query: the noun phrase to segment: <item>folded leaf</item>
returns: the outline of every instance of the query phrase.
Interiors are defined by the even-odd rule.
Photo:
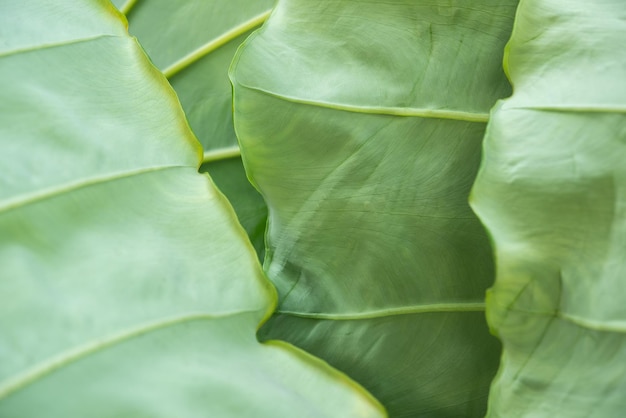
[[[121,17],[108,1],[29,0],[0,4],[0,267],[0,416],[14,418],[51,417],[291,417],[382,416],[379,406],[361,389],[317,359],[281,343],[262,345],[255,340],[256,329],[273,307],[276,299],[230,206],[205,174],[199,174],[200,146],[189,129],[177,99],[162,74],[151,65],[136,41],[127,34]]]
[[[489,110],[496,100],[511,93],[501,67],[502,49],[510,33],[517,0],[476,0],[470,9],[465,1],[416,1],[280,0],[266,24],[242,45],[230,71],[234,89],[235,125],[249,177],[264,196],[270,208],[265,269],[279,290],[279,312],[261,332],[266,337],[285,339],[329,361],[371,390],[395,417],[481,416],[485,413],[488,387],[497,367],[500,344],[489,335],[484,316],[484,291],[493,281],[491,250],[483,228],[466,202],[480,159],[481,145]]]
[[[151,0],[126,3],[119,6],[128,15],[130,33],[135,35],[155,65],[163,71],[176,91],[192,129],[203,146],[205,151],[204,164],[201,170],[209,172],[220,189],[229,198],[261,259],[264,252],[264,236],[267,211],[262,199],[246,178],[232,124],[232,105],[231,86],[227,74],[230,63],[237,48],[252,31],[260,26],[267,16],[275,0],[187,0],[183,2],[167,0]]]
[[[626,9],[622,1],[602,0],[591,2],[579,0],[522,0],[511,39],[507,47],[505,65],[516,93],[495,108],[486,135],[483,165],[473,190],[472,205],[489,230],[494,242],[497,265],[497,280],[488,297],[487,312],[490,325],[503,342],[504,350],[501,367],[491,390],[489,417],[619,417],[626,411],[626,303],[626,263],[623,258],[626,232],[626,51],[623,47],[626,36]]]

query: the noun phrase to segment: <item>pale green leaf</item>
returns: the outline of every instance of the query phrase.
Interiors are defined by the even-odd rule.
[[[265,337],[286,339],[325,359],[363,384],[397,417],[482,416],[486,410],[488,386],[496,370],[500,348],[497,340],[489,335],[484,317],[484,291],[493,281],[491,250],[485,232],[466,201],[480,161],[481,143],[491,105],[511,92],[501,67],[502,51],[510,33],[517,0],[505,0],[457,1],[403,1],[383,2],[336,0],[280,0],[266,24],[241,47],[230,72],[234,87],[235,124],[249,176],[268,202],[269,216],[265,269],[279,290],[279,312],[262,331]]]
[[[138,0],[132,9],[128,10],[129,29],[131,34],[136,36],[150,58],[158,68],[162,70],[176,91],[192,128],[206,151],[237,145],[237,140],[232,127],[232,109],[231,88],[227,72],[236,49],[251,31],[259,27],[268,15],[275,0],[188,0],[184,2],[167,0]]]
[[[237,48],[250,33],[261,25],[268,15],[275,0],[187,0],[183,2],[167,0],[138,0],[127,5],[124,9],[128,16],[130,33],[136,36],[155,65],[163,71],[176,91],[192,129],[204,147],[206,164],[202,166],[202,171],[208,171],[234,207],[242,224],[246,230],[260,257],[263,257],[265,223],[267,216],[267,210],[260,196],[245,178],[245,173],[239,154],[237,141],[232,124],[232,105],[231,86],[227,76],[228,68]],[[220,164],[221,160],[234,160]]]
[[[525,417],[620,417],[626,409],[626,290],[624,252],[626,241],[626,61],[626,8],[622,0],[601,0],[593,2],[578,0],[521,0],[511,40],[507,47],[505,65],[516,93],[494,109],[485,140],[484,161],[472,193],[472,205],[489,230],[495,246],[497,265],[497,280],[488,297],[487,312],[490,325],[504,343],[502,363],[490,393],[489,417]]]
[[[345,377],[314,358],[283,343],[259,344],[255,338],[256,329],[275,304],[275,293],[263,275],[255,255],[227,202],[206,175],[196,172],[201,160],[200,147],[187,125],[179,103],[163,75],[152,66],[135,40],[126,34],[123,19],[108,1],[26,1],[0,4],[0,173],[0,416],[9,418],[190,417],[377,417],[383,415],[375,401]]]

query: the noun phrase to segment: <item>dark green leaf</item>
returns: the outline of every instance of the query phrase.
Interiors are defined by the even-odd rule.
[[[488,387],[497,366],[500,344],[489,335],[484,318],[484,291],[493,281],[491,249],[482,227],[466,202],[480,159],[481,143],[491,105],[511,92],[501,68],[502,49],[509,36],[517,0],[506,0],[458,1],[326,1],[281,0],[263,28],[246,41],[235,60],[231,73],[235,95],[235,124],[249,176],[266,199],[270,211],[265,269],[278,288],[280,300],[278,313],[262,332],[265,337],[284,338],[320,356],[370,388],[395,417],[482,416],[485,412]]]

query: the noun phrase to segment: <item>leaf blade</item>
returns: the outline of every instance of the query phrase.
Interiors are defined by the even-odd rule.
[[[623,294],[623,263],[618,248],[624,236],[621,208],[624,172],[622,166],[625,125],[622,111],[626,89],[624,68],[626,56],[613,48],[626,34],[623,6],[610,0],[592,3],[551,1],[541,2],[523,0],[520,5],[514,31],[507,47],[505,66],[515,90],[513,96],[495,106],[486,136],[483,164],[472,193],[472,206],[489,230],[495,246],[497,265],[497,280],[488,297],[487,312],[490,325],[504,344],[502,364],[491,390],[489,416],[614,416],[625,407],[622,398],[614,394],[623,392],[622,366],[624,357],[623,326],[625,315],[619,295]]]
[[[468,306],[479,309],[493,274],[487,237],[466,202],[480,159],[480,147],[490,106],[511,91],[498,62],[512,23],[516,2],[482,2],[469,8],[461,2],[413,2],[317,1],[280,1],[263,28],[252,35],[240,49],[231,68],[235,106],[235,125],[248,175],[268,202],[269,216],[265,270],[279,291],[279,312],[260,330],[264,338],[283,338],[309,350],[360,381],[380,399],[393,416],[483,416],[488,386],[497,366],[499,345],[488,333],[482,312],[410,312],[416,306]],[[384,315],[407,310],[407,315]]]
[[[221,1],[191,1],[184,4],[166,1],[153,1],[140,3],[128,13],[131,32],[137,36],[151,58],[169,79],[179,98],[191,126],[204,148],[206,154],[215,158],[215,151],[239,147],[232,125],[232,107],[231,86],[226,73],[238,45],[255,29],[263,23],[273,5],[273,0],[247,0]],[[223,154],[219,162],[206,161],[200,170],[210,173],[219,187],[229,198],[261,259],[264,253],[264,234],[267,211],[260,196],[248,183],[241,160],[235,155]]]
[[[186,122],[178,100],[161,73],[152,66],[136,41],[125,32],[125,20],[106,2],[47,2],[31,0],[4,10],[2,29],[10,32],[12,45],[32,45],[27,51],[1,56],[0,166],[3,172],[0,188],[0,328],[0,416],[32,417],[44,411],[48,417],[165,416],[290,416],[294,413],[304,416],[384,416],[383,411],[369,395],[339,373],[285,345],[260,345],[255,338],[256,328],[275,307],[275,291],[263,275],[254,252],[231,207],[207,175],[198,173],[202,152]],[[63,27],[64,44],[48,48],[48,39],[58,39],[58,26]],[[21,20],[32,15],[32,22],[54,21],[49,25],[21,27]],[[87,28],[93,35],[84,41]],[[84,15],[90,23],[74,18]]]

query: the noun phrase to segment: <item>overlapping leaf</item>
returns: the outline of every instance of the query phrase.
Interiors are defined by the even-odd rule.
[[[494,110],[485,141],[484,162],[473,191],[472,205],[488,228],[495,244],[497,265],[497,281],[488,298],[487,312],[490,324],[503,342],[504,350],[501,367],[491,391],[489,417],[619,417],[626,411],[626,290],[624,252],[626,236],[626,51],[623,47],[626,36],[626,8],[621,0],[601,0],[593,2],[578,0],[522,0],[506,55],[505,66],[516,92]]]
[[[128,15],[130,33],[135,35],[155,65],[162,70],[177,93],[192,129],[205,149],[203,170],[210,172],[220,189],[229,199],[261,258],[264,250],[264,235],[267,210],[262,199],[246,179],[232,125],[232,106],[231,87],[227,74],[230,63],[237,48],[245,38],[265,20],[275,0],[196,0],[183,2],[167,0],[138,0],[117,5]]]
[[[481,416],[485,412],[488,387],[497,366],[500,345],[488,333],[483,310],[484,291],[493,281],[491,250],[484,231],[466,202],[477,169],[488,112],[495,101],[511,92],[501,68],[502,49],[509,36],[517,0],[459,1],[402,1],[384,2],[333,0],[281,0],[263,28],[246,41],[235,60],[231,75],[234,85],[235,124],[249,176],[267,200],[270,211],[265,269],[279,290],[279,312],[262,331],[265,336],[287,339],[327,360],[369,388],[396,417]]]
[[[228,204],[206,175],[197,173],[201,150],[187,125],[178,101],[162,74],[152,66],[134,39],[128,36],[120,16],[108,1],[26,1],[0,3],[0,268],[0,416],[14,418],[51,417],[258,417],[381,416],[374,401],[347,379],[311,357],[283,344],[260,345],[254,337],[258,324],[272,309],[275,295],[264,278],[253,251]]]

